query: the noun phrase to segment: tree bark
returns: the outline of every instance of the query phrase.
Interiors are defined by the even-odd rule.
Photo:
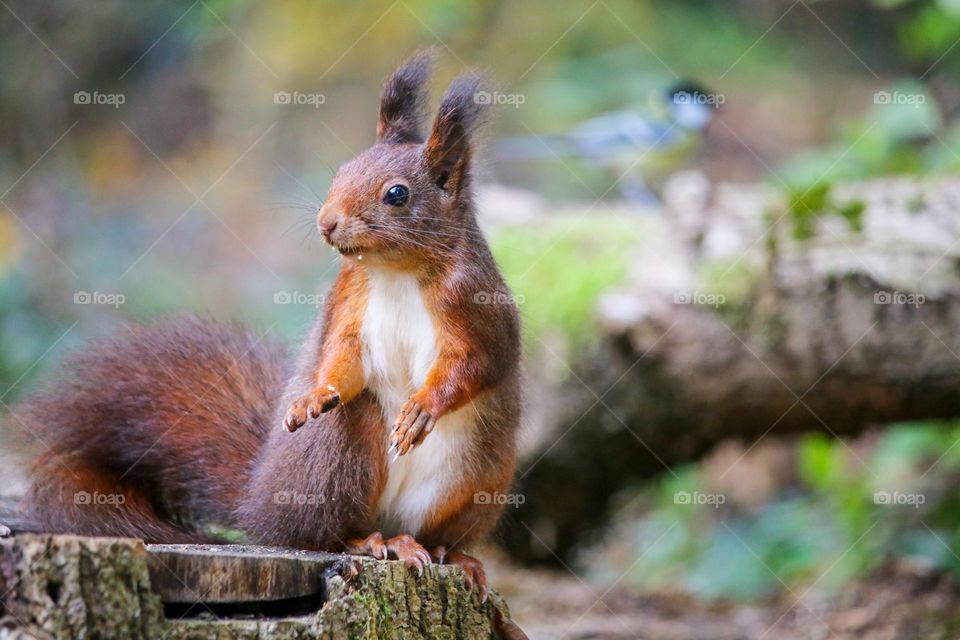
[[[260,640],[267,639],[492,638],[495,612],[507,617],[505,602],[495,593],[486,604],[465,588],[460,567],[431,565],[419,577],[401,563],[339,555],[253,547],[170,545],[150,547],[136,540],[24,534],[0,542],[0,638],[91,638],[197,640],[225,638]]]
[[[700,456],[725,437],[753,441],[768,435],[818,430],[835,436],[855,435],[873,424],[960,416],[960,252],[960,181],[885,180],[833,187],[816,212],[788,202],[778,190],[763,186],[707,185],[701,178],[687,175],[672,183],[666,211],[641,247],[629,282],[623,290],[604,297],[598,308],[598,340],[573,360],[573,375],[545,397],[564,399],[544,421],[519,476],[517,491],[526,497],[505,535],[512,552],[532,560],[566,560],[578,542],[596,535],[608,517],[610,499],[625,487]],[[837,212],[863,210],[851,224]]]

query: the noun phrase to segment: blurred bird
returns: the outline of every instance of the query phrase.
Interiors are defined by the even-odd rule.
[[[558,157],[579,157],[596,166],[613,173],[622,196],[633,202],[648,204],[659,201],[650,186],[659,189],[666,177],[680,169],[689,161],[701,145],[704,132],[723,100],[721,95],[711,93],[693,82],[683,82],[672,86],[665,92],[653,93],[646,113],[625,110],[606,113],[580,123],[567,134],[540,136],[526,136],[502,139],[495,146],[495,155],[508,160],[546,159]]]

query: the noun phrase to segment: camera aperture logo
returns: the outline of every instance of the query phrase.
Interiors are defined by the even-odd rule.
[[[99,91],[87,92],[89,91],[78,91],[74,93],[73,100],[74,104],[81,105],[111,106],[117,109],[125,103],[126,99],[125,95],[121,93],[103,93]]]
[[[79,491],[74,494],[74,504],[82,506],[118,506],[125,504],[126,496],[123,494],[109,494],[101,493],[96,491],[92,493],[84,491]]]
[[[877,291],[874,295],[874,303],[880,305],[895,305],[912,306],[917,308],[925,303],[925,295],[918,293],[908,293],[897,291]]]
[[[898,91],[889,92],[887,91],[879,91],[874,93],[874,105],[907,105],[917,107],[923,105],[926,101],[926,96],[921,93],[906,93]]]
[[[724,494],[718,493],[705,493],[697,491],[692,492],[686,491],[679,491],[674,493],[673,502],[678,505],[711,506],[718,508],[727,501]]]
[[[279,491],[274,493],[273,498],[273,502],[278,505],[301,506],[321,505],[326,502],[325,496],[321,494],[302,493],[295,491]]]
[[[898,491],[888,492],[890,491],[876,491],[873,496],[874,504],[886,506],[911,506],[917,509],[926,502],[926,498],[924,494],[920,493],[906,493]]]
[[[92,305],[113,306],[116,310],[125,303],[125,295],[120,293],[111,293],[95,291],[91,292],[85,291],[74,292],[73,299],[74,304],[81,305]]]
[[[485,291],[479,291],[474,294],[473,300],[475,304],[495,304],[522,305],[525,301],[525,296],[521,294],[514,294],[510,292],[498,291],[491,292]]]
[[[516,508],[525,503],[525,494],[519,494],[481,491],[474,494],[474,503],[480,505],[503,505],[512,506]]]
[[[292,92],[284,91],[279,91],[274,93],[273,100],[274,104],[279,105],[294,105],[292,106],[307,105],[319,109],[321,105],[325,104],[325,95],[321,93],[304,93],[297,91]]]
[[[696,291],[691,292],[685,291],[674,293],[674,303],[686,305],[702,305],[718,308],[726,303],[726,297],[722,294],[709,293]]]
[[[307,293],[296,291],[278,291],[274,293],[273,300],[274,304],[281,305],[304,305],[319,308],[323,306],[325,300],[325,296],[321,294],[311,293]]]
[[[682,105],[689,104],[703,105],[716,108],[724,104],[726,99],[724,94],[716,93],[705,93],[698,91],[682,91],[675,94],[675,102]]]
[[[495,91],[491,92],[487,91],[479,91],[474,94],[474,103],[482,105],[512,106],[518,108],[525,103],[525,95],[518,93],[512,94]]]

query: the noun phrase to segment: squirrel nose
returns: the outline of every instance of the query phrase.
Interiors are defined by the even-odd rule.
[[[318,225],[319,229],[325,238],[329,239],[336,228],[338,224],[338,219],[334,216],[321,216],[318,221]]]

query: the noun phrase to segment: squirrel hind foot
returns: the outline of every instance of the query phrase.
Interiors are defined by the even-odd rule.
[[[489,595],[488,581],[481,561],[474,557],[463,553],[452,551],[441,545],[434,548],[431,555],[438,564],[453,564],[458,565],[464,570],[464,584],[469,591],[476,589],[479,593],[482,602],[486,602]]]
[[[432,563],[431,556],[427,549],[418,543],[414,537],[408,534],[401,534],[385,540],[379,531],[371,534],[366,538],[349,540],[346,546],[349,553],[356,555],[364,555],[383,560],[394,559],[403,562],[409,567],[417,570],[418,575],[422,575],[424,567]]]

